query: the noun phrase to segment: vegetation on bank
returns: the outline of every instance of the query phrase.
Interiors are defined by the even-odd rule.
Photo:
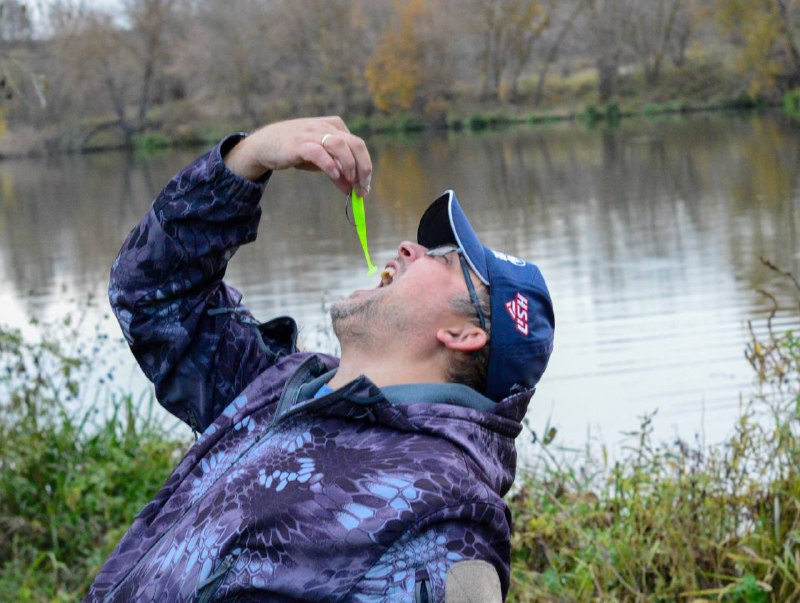
[[[782,97],[737,92],[737,87],[730,82],[720,91],[714,79],[696,88],[697,96],[686,96],[682,88],[684,81],[703,77],[697,67],[666,73],[662,80],[679,92],[674,95],[649,94],[634,77],[615,98],[600,103],[592,85],[567,81],[561,85],[559,95],[571,95],[570,103],[531,110],[526,104],[505,104],[492,99],[474,102],[455,103],[445,111],[434,115],[410,112],[388,113],[350,113],[343,116],[351,130],[360,135],[381,135],[412,134],[428,131],[483,132],[511,126],[537,127],[546,124],[562,122],[575,122],[588,126],[601,124],[614,125],[626,118],[654,119],[668,115],[686,115],[702,112],[745,112],[781,108],[793,118],[800,118],[799,106],[800,88],[791,90]],[[214,144],[229,133],[259,125],[232,119],[225,121],[213,116],[198,119],[182,118],[182,110],[176,110],[177,120],[168,124],[157,118],[125,142],[114,129],[106,129],[77,144],[64,139],[48,150],[95,152],[129,147],[147,156],[164,148]],[[0,158],[41,154],[41,137],[35,134],[15,139],[14,148],[0,145]],[[291,116],[287,114],[268,114],[264,121]],[[92,130],[94,119],[90,119],[80,129]]]
[[[512,601],[719,601],[749,603],[794,601],[800,599],[800,331],[772,332],[770,316],[766,333],[752,339],[745,352],[757,376],[758,388],[746,404],[726,443],[711,447],[684,441],[667,444],[654,442],[650,436],[653,415],[643,417],[633,444],[613,463],[602,450],[587,449],[584,459],[570,462],[549,453],[544,442],[539,466],[523,478],[522,487],[508,500],[514,514],[512,573]],[[800,301],[800,282],[786,274],[797,296]],[[792,317],[800,317],[800,304],[790,309]]]
[[[410,132],[425,128],[466,128],[479,130],[512,121],[536,123],[557,119],[608,120],[634,115],[781,104],[784,93],[800,87],[800,5],[782,0],[373,0],[259,0],[226,4],[211,0],[127,0],[116,5],[78,1],[0,0],[0,156],[127,147],[151,150],[166,145],[205,143],[231,130],[250,129],[268,121],[300,115],[337,113],[358,124],[359,131]]]
[[[541,454],[508,501],[514,516],[511,601],[720,601],[749,603],[795,600],[800,596],[800,335],[797,331],[775,332],[770,328],[749,343],[746,352],[759,382],[725,444],[711,447],[681,441],[670,444],[655,443],[650,436],[653,416],[643,417],[635,443],[612,462],[603,450],[588,449],[580,460],[553,450],[553,433],[539,440]],[[124,346],[70,316],[58,324],[32,324],[26,337],[18,330],[0,327],[0,524],[0,601],[72,601],[80,598],[105,559],[141,507],[151,499],[191,440],[174,434],[153,413],[153,399],[119,392],[109,368],[113,350]],[[786,278],[800,301],[800,283],[787,273]],[[791,309],[793,318],[800,316],[800,305]]]
[[[93,332],[82,321],[67,317],[62,323],[43,325],[32,323],[33,334],[25,338],[18,330],[0,328],[0,532],[0,601],[78,601],[135,516],[160,487],[188,444],[188,438],[179,438],[165,428],[161,417],[155,418],[152,396],[132,397],[113,388],[114,376],[107,365],[113,345],[97,329]]]

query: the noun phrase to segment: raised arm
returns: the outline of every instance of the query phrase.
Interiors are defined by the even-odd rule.
[[[309,118],[268,125],[249,136],[234,135],[178,173],[166,186],[143,219],[128,236],[112,268],[109,292],[112,307],[132,350],[147,377],[154,382],[160,404],[201,432],[259,372],[295,348],[296,328],[292,319],[280,318],[260,326],[241,303],[241,293],[223,283],[226,266],[238,247],[255,239],[261,213],[259,202],[271,171],[292,167],[323,171],[343,193],[353,188],[364,193],[369,187],[372,166],[363,140],[349,133],[340,118]]]

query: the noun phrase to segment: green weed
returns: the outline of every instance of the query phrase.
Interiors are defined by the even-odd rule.
[[[113,391],[113,372],[102,365],[108,346],[102,333],[90,330],[90,342],[80,335],[86,329],[81,321],[69,318],[56,325],[33,325],[36,334],[25,338],[18,330],[0,328],[0,464],[0,590],[0,601],[71,601],[79,599],[106,558],[138,512],[155,493],[179,459],[186,442],[167,433],[159,420],[154,420],[152,395],[146,394],[138,398]]]
[[[743,409],[732,436],[722,445],[711,447],[683,441],[658,445],[651,438],[653,415],[643,417],[632,444],[612,463],[605,450],[588,449],[582,458],[566,460],[551,452],[545,439],[538,463],[522,479],[522,486],[509,500],[515,520],[512,553],[512,601],[564,600],[629,601],[718,600],[728,602],[790,601],[800,598],[800,339],[795,332],[773,333],[771,327],[767,336],[753,337],[746,354],[759,378],[760,388]],[[800,286],[792,275],[783,274],[794,282],[800,299]]]
[[[477,132],[509,125],[516,122],[516,118],[498,113],[481,113],[469,116],[466,120],[466,128],[474,132]]]
[[[784,95],[784,100],[783,104],[784,110],[788,115],[795,119],[800,118],[800,88],[796,88],[791,90]]]
[[[155,154],[165,149],[170,145],[170,141],[167,136],[160,132],[149,132],[147,133],[135,134],[132,139],[134,147],[139,154],[147,156]]]

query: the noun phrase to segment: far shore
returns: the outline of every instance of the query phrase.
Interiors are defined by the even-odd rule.
[[[492,109],[469,112],[454,111],[433,117],[420,114],[406,113],[397,115],[375,114],[368,116],[343,116],[352,131],[361,135],[411,135],[423,132],[466,132],[477,133],[522,125],[534,127],[555,123],[575,123],[590,127],[603,125],[612,127],[627,119],[660,119],[672,116],[687,116],[700,113],[740,113],[761,112],[781,107],[777,101],[742,96],[713,102],[694,102],[679,100],[661,103],[635,103],[621,104],[613,100],[603,104],[588,104],[570,109],[558,109],[524,112],[524,106],[516,105],[510,108],[501,104]],[[125,140],[122,135],[111,128],[101,136],[95,136],[83,143],[49,132],[31,130],[16,132],[12,130],[0,139],[0,160],[41,157],[65,154],[86,154],[125,150],[149,154],[168,148],[188,148],[216,143],[227,132],[251,129],[259,124],[216,123],[209,121],[190,124],[171,124],[167,129],[159,124],[144,129]]]

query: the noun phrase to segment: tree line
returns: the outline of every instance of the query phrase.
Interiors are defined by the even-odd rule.
[[[733,73],[740,93],[774,98],[800,83],[800,0],[230,0],[123,0],[118,10],[92,8],[80,0],[0,0],[0,135],[4,130],[49,132],[83,147],[104,132],[113,131],[128,143],[139,132],[167,127],[177,129],[212,120],[249,125],[293,114],[337,113],[349,116],[412,114],[432,122],[443,120],[454,107],[539,108],[570,101],[552,93],[553,83],[580,73],[589,74],[581,91],[601,104],[622,94],[622,83],[634,76],[644,91],[657,89],[666,74],[701,64]]]

